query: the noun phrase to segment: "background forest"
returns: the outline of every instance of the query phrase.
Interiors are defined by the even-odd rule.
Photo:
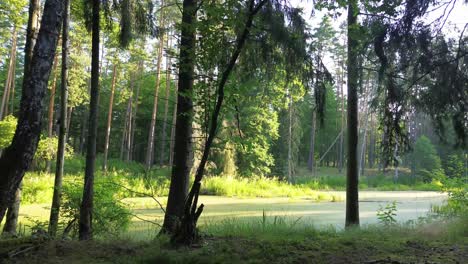
[[[443,202],[433,205],[425,222],[454,220],[456,229],[460,220],[466,224],[461,229],[461,256],[466,253],[468,155],[466,146],[468,122],[468,20],[461,24],[447,24],[454,7],[466,9],[466,1],[309,1],[313,14],[305,13],[297,1],[266,0],[224,1],[45,0],[2,0],[0,4],[0,193],[0,216],[5,240],[35,236],[107,240],[127,236],[141,240],[168,235],[173,244],[193,245],[199,243],[204,231],[218,235],[255,237],[254,228],[234,217],[196,225],[205,207],[208,215],[216,205],[207,195],[237,198],[304,199],[319,202],[346,203],[345,227],[359,226],[359,192],[403,191],[434,191],[443,193]],[[397,227],[402,237],[407,227],[397,218],[398,204],[389,200],[372,215],[380,225]],[[298,221],[275,216],[269,232],[285,238]],[[347,240],[351,233],[368,241],[378,238],[363,231],[315,235]],[[265,209],[260,207],[262,227],[264,232],[269,219]],[[184,259],[170,251],[165,260]],[[418,222],[410,230],[424,225]]]

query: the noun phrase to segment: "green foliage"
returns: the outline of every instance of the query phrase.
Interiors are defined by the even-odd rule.
[[[417,139],[411,157],[414,163],[415,168],[418,174],[423,180],[425,182],[429,182],[433,179],[437,179],[442,177],[441,173],[444,174],[441,170],[441,161],[438,155],[434,146],[426,136],[422,136]]]
[[[128,227],[132,218],[130,210],[118,199],[116,194],[119,190],[119,187],[107,179],[99,178],[95,181],[94,192],[93,225],[93,233],[98,236],[102,236],[117,235],[126,230]],[[79,214],[82,196],[82,185],[81,181],[72,181],[63,186],[63,197],[61,213],[61,219],[63,226],[71,225],[71,230],[70,234],[74,237],[77,235]]]
[[[377,212],[377,216],[379,220],[380,223],[386,226],[388,226],[395,225],[397,222],[395,218],[397,214],[396,215],[397,210],[396,205],[396,201],[392,201],[394,202],[388,204],[384,207],[380,206],[378,211]]]
[[[201,194],[216,195],[234,197],[302,197],[317,201],[339,201],[343,199],[339,196],[318,192],[313,190],[306,185],[293,185],[275,178],[267,178],[263,177],[251,178],[212,177],[208,177],[203,182],[201,190]]]
[[[452,178],[454,179],[446,179],[444,189],[448,194],[448,199],[446,204],[441,206],[432,206],[432,212],[439,216],[452,218],[453,217],[461,217],[466,219],[468,216],[468,187],[466,183],[466,179]]]
[[[10,115],[5,117],[1,122],[0,120],[0,149],[4,149],[10,145],[14,135],[16,128],[17,124],[17,120],[14,116]]]
[[[466,168],[464,162],[463,157],[462,155],[452,154],[453,155],[449,155],[445,163],[444,169],[447,176],[447,177],[452,178],[463,178],[468,168]]]
[[[51,137],[41,136],[38,145],[35,155],[35,160],[39,166],[43,165],[45,162],[54,160],[56,157],[58,146],[58,138],[55,136]],[[65,158],[71,158],[73,155],[73,149],[69,144],[65,144]]]

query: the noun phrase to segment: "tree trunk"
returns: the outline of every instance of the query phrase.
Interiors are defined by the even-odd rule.
[[[70,9],[69,0],[64,0],[65,10],[64,8],[62,35],[62,49],[61,82],[60,122],[60,129],[59,133],[57,155],[55,176],[53,197],[52,201],[49,224],[48,231],[51,236],[55,238],[57,230],[61,203],[63,175],[64,169],[66,137],[68,127],[66,127],[67,118],[68,86],[67,88],[68,80],[68,47],[69,43],[68,39],[69,25],[69,17]]]
[[[166,136],[167,138],[167,125],[168,113],[170,89],[170,76],[171,78],[170,69],[170,62],[171,64],[170,58],[168,53],[166,53],[166,79],[165,100],[164,115],[163,119],[162,136],[160,148],[160,156],[159,163],[160,167],[163,167],[165,158]],[[168,43],[167,44],[167,48],[169,48],[169,34],[167,34]]]
[[[12,43],[10,54],[10,59],[8,67],[7,76],[5,84],[4,91],[0,108],[0,120],[3,120],[4,117],[8,115],[8,101],[10,97],[10,92],[12,88],[12,83],[14,83],[15,79],[15,72],[17,41],[17,34],[16,25],[13,30]]]
[[[25,60],[25,72],[22,92],[20,112],[18,120],[18,124],[11,145],[4,152],[0,160],[0,168],[2,168],[0,175],[0,222],[3,220],[6,210],[13,202],[15,193],[21,182],[25,172],[30,166],[36,150],[41,130],[41,123],[43,107],[41,103],[44,97],[54,58],[62,20],[63,4],[63,0],[46,0],[44,7],[44,12],[38,37],[37,43],[34,47],[33,58]],[[27,52],[31,42],[28,36],[26,50]],[[30,15],[34,17],[34,13],[30,11]]]
[[[145,163],[146,167],[146,171],[149,171],[154,161],[154,151],[155,129],[157,114],[158,107],[159,91],[160,87],[161,67],[162,57],[164,46],[164,36],[161,37],[158,49],[157,70],[156,82],[155,87],[155,92],[153,104],[153,109],[149,131],[147,147]],[[164,28],[164,15],[160,15],[160,19],[159,24],[161,28]]]
[[[162,230],[162,232],[174,233],[179,221],[183,214],[185,200],[187,197],[188,192],[189,176],[191,165],[190,154],[192,150],[192,133],[193,103],[190,95],[193,89],[194,70],[195,64],[196,32],[195,28],[198,0],[183,0],[182,23],[180,39],[180,43],[179,66],[176,126],[174,140],[174,153],[170,187],[167,205]]]
[[[339,169],[339,173],[342,173],[342,170],[344,166],[344,141],[345,121],[345,100],[343,88],[344,84],[344,81],[342,81],[340,85],[341,105],[341,132],[339,148],[339,166],[338,164]],[[344,57],[341,63],[342,63],[342,70],[343,70],[341,79],[343,80],[344,79]]]
[[[113,67],[113,74],[111,87],[111,91],[109,105],[107,119],[107,123],[105,139],[104,153],[103,162],[103,171],[107,173],[108,154],[110,137],[112,118],[113,105],[115,89],[116,77],[116,73],[117,69],[116,66],[116,62]]]
[[[134,158],[134,139],[136,127],[136,117],[138,109],[139,100],[139,96],[141,84],[141,78],[142,74],[140,74],[140,80],[138,80],[137,84],[137,88],[134,101],[135,107],[133,113],[131,129],[130,135],[129,150],[129,160],[133,160]],[[141,61],[138,66],[138,72],[141,72],[143,67]]]
[[[398,149],[398,142],[395,146],[394,153],[393,152],[394,160],[394,175],[393,179],[394,183],[397,183],[398,181],[399,175],[399,171],[398,166],[399,166]]]
[[[129,148],[130,138],[130,132],[132,128],[131,126],[132,124],[132,103],[133,95],[128,99],[127,106],[124,121],[123,132],[122,134],[120,159],[122,160],[129,161],[129,152],[130,146]],[[134,79],[134,73],[130,74],[130,92],[133,93]]]
[[[6,216],[6,220],[2,233],[2,235],[9,236],[15,236],[17,232],[17,226],[19,213],[19,209],[21,201],[22,182],[20,185],[18,189],[16,190],[13,204],[8,208]]]
[[[359,179],[364,173],[365,159],[365,153],[367,141],[367,135],[369,119],[369,98],[371,98],[373,94],[373,87],[369,83],[370,76],[368,74],[366,82],[366,87],[364,90],[365,94],[364,98],[365,97],[363,106],[364,110],[364,114],[363,118],[364,126],[363,136],[361,141],[361,148],[359,160],[359,166],[358,175]]]
[[[292,98],[291,91],[289,91],[288,99],[289,103],[288,112],[288,120],[289,118],[288,127],[288,173],[287,175],[289,184],[290,183],[292,183],[293,172],[292,149],[292,102]]]
[[[174,101],[172,120],[171,126],[170,145],[170,149],[169,147],[170,152],[169,157],[169,166],[172,168],[173,165],[174,147],[176,123],[177,112],[177,108],[178,102],[177,104],[178,91],[177,89],[178,85],[178,81],[176,81],[174,96],[175,100]]]
[[[357,23],[357,0],[350,0],[348,4],[348,63],[347,67],[348,71],[348,96],[347,100],[348,114],[348,151],[347,174],[346,197],[346,227],[355,226],[359,226],[359,213],[358,190],[358,170],[357,161],[358,127],[358,101],[357,97],[358,75],[357,61],[358,51],[358,42],[356,39],[358,35],[356,31]]]
[[[314,171],[315,161],[315,146],[316,126],[316,114],[315,109],[312,109],[312,124],[311,128],[310,145],[309,149],[308,166],[308,170],[312,172]]]
[[[94,187],[94,176],[96,153],[96,141],[98,120],[97,117],[99,94],[99,56],[100,40],[99,36],[100,30],[100,0],[93,0],[92,43],[91,89],[88,137],[85,172],[83,196],[80,209],[79,230],[79,240],[88,240],[92,238],[92,219],[93,209]]]
[[[56,90],[56,86],[57,72],[56,70],[58,62],[58,58],[57,53],[54,60],[53,68],[53,72],[54,76],[50,92],[49,104],[48,109],[48,136],[49,138],[53,136],[53,132],[54,118],[53,119],[54,113],[54,106]],[[46,170],[49,174],[51,167],[51,161],[47,161]],[[59,39],[60,41],[60,36]]]
[[[375,137],[374,120],[374,116],[371,112],[370,121],[371,125],[369,138],[368,157],[368,164],[369,168],[373,169],[374,164],[375,142]]]
[[[83,111],[82,121],[81,126],[80,145],[80,151],[79,151],[83,156],[85,155],[87,131],[86,129],[88,124],[87,125],[88,117],[88,112],[86,108],[86,106]],[[88,79],[88,94],[90,93],[91,81],[92,80]]]
[[[194,182],[186,200],[182,204],[183,214],[180,220],[180,225],[173,231],[172,242],[176,244],[184,244],[189,245],[196,241],[198,234],[196,226],[199,217],[203,210],[204,206],[202,203],[198,208],[198,200],[201,182],[212,144],[217,132],[218,120],[221,109],[224,99],[224,88],[248,37],[253,22],[253,18],[268,0],[263,0],[255,7],[255,1],[251,0],[249,3],[248,17],[243,31],[236,40],[236,46],[225,69],[222,73],[218,83],[217,92],[217,98],[213,113],[211,117],[208,137],[205,143],[201,160],[196,172]],[[176,155],[178,150],[176,147]],[[168,202],[170,200],[170,192]],[[189,3],[197,4],[192,2]],[[169,210],[169,202],[168,207]]]
[[[13,114],[14,114],[14,98],[16,82],[16,65],[17,57],[16,52],[17,48],[17,44],[16,42],[15,49],[15,53],[13,67],[12,74],[9,91],[10,97],[10,103],[11,101],[10,109],[10,113]],[[8,108],[8,103],[7,106]]]
[[[68,107],[66,120],[67,124],[66,122],[66,130],[69,131],[71,126],[73,112],[74,108],[72,107]],[[66,135],[67,137],[65,138],[65,142],[68,142],[69,140],[69,135],[67,132]],[[58,134],[60,133],[58,130]]]

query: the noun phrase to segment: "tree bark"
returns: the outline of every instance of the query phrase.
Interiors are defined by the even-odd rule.
[[[358,80],[358,67],[357,69],[358,43],[357,39],[358,35],[356,28],[357,26],[357,15],[358,11],[357,0],[350,0],[348,3],[348,37],[348,63],[347,67],[348,71],[348,96],[347,101],[348,133],[347,137],[348,141],[348,152],[347,173],[346,196],[346,227],[357,226],[359,225],[359,213],[358,190],[358,171],[357,160],[358,138],[358,98],[357,94]]]
[[[56,86],[57,72],[56,70],[58,62],[58,58],[57,53],[54,60],[53,68],[53,72],[54,76],[51,87],[50,94],[48,110],[48,136],[49,138],[53,136],[54,115],[54,106],[55,102]],[[50,172],[51,165],[51,161],[47,161],[46,170],[48,172]],[[60,41],[60,36],[59,39]]]
[[[371,98],[373,93],[373,88],[369,81],[370,78],[368,74],[366,82],[366,87],[364,88],[365,96],[363,108],[364,108],[364,117],[363,115],[364,128],[361,145],[361,149],[359,158],[359,162],[358,177],[360,178],[364,173],[365,159],[365,155],[367,140],[367,135],[369,119],[369,98]]]
[[[112,118],[113,104],[115,91],[116,77],[116,73],[117,69],[116,66],[116,62],[113,66],[113,74],[112,78],[111,91],[109,105],[107,118],[107,122],[105,138],[104,154],[103,161],[103,171],[107,173],[108,153],[109,149],[110,135],[112,122]]]
[[[196,35],[196,27],[195,29],[198,0],[184,0],[183,3],[180,42],[179,66],[177,106],[177,111],[176,126],[174,140],[174,153],[170,187],[167,205],[162,230],[162,232],[173,233],[178,225],[179,220],[183,214],[185,200],[188,192],[189,176],[191,165],[190,154],[192,150],[192,133],[193,103],[191,98],[191,94],[193,90],[193,85],[195,61]]]
[[[154,99],[153,104],[153,109],[150,126],[148,137],[147,149],[146,154],[145,163],[146,167],[146,171],[150,170],[154,161],[154,153],[155,129],[157,114],[160,84],[161,70],[162,57],[164,46],[164,36],[161,37],[158,49],[157,70]],[[160,15],[160,19],[159,24],[161,28],[164,28],[164,15]]]
[[[340,85],[341,105],[341,130],[342,132],[340,137],[339,154],[339,166],[338,164],[339,169],[339,173],[342,173],[342,170],[344,166],[344,141],[345,121],[345,100],[343,88],[344,84],[343,78],[344,80],[344,59],[343,57],[341,64],[342,62],[342,75],[341,77],[342,81]]]
[[[311,173],[314,169],[315,163],[315,146],[316,126],[316,116],[315,109],[312,109],[312,122],[310,140],[309,154],[308,161],[308,168]]]
[[[2,235],[11,236],[15,236],[17,232],[17,228],[19,212],[20,202],[21,204],[21,199],[22,183],[20,183],[20,185],[17,190],[16,190],[13,204],[9,207],[7,211],[5,224],[2,233]]]
[[[85,155],[87,131],[86,129],[88,124],[87,125],[88,117],[88,112],[85,107],[84,111],[83,109],[81,128],[80,143],[80,147],[79,154],[80,152],[83,156]],[[87,91],[89,95],[90,92],[91,81],[89,78],[88,81],[88,87]]]
[[[12,83],[14,86],[15,76],[16,53],[17,47],[17,33],[16,26],[14,26],[12,40],[12,44],[10,54],[10,59],[8,67],[7,76],[5,84],[4,91],[2,98],[2,102],[0,108],[0,120],[3,120],[4,117],[8,115],[8,110],[9,104],[8,102],[10,97],[10,93],[12,88]]]
[[[29,74],[32,55],[36,40],[38,31],[38,25],[40,9],[40,5],[39,0],[30,0],[29,13],[26,42],[25,49],[25,54],[23,78],[23,87],[26,78]],[[21,200],[21,194],[22,184],[21,181],[18,188],[15,192],[14,201],[8,209],[7,217],[4,231],[12,234],[16,233],[16,228],[18,220],[19,208]],[[16,68],[16,48],[17,44],[16,31],[15,27],[15,43],[14,56],[11,57],[14,58],[13,65],[13,70],[9,73],[10,80],[8,92],[11,93],[12,101],[11,111],[13,114],[14,102],[15,74]],[[5,106],[7,112],[8,103],[6,103]],[[1,224],[1,217],[0,222]],[[8,102],[8,96],[7,99]]]
[[[53,135],[53,131],[54,117],[53,119],[54,113],[55,98],[56,90],[56,85],[57,73],[56,69],[58,64],[58,56],[56,55],[54,60],[53,69],[54,76],[50,92],[49,104],[48,111],[48,137],[52,137]]]
[[[93,0],[92,45],[91,89],[89,120],[88,125],[89,125],[88,134],[87,150],[85,172],[83,196],[80,209],[79,230],[79,240],[88,240],[92,239],[92,220],[93,210],[94,188],[94,176],[96,153],[96,141],[98,120],[97,117],[99,94],[99,69],[100,27],[100,0]]]
[[[293,169],[292,150],[292,116],[293,118],[292,111],[292,96],[291,91],[289,91],[288,98],[289,103],[288,106],[288,120],[289,118],[288,127],[288,166],[288,182],[292,184],[293,178]]]
[[[68,38],[69,26],[69,19],[70,7],[69,0],[64,0],[65,9],[64,9],[62,33],[62,49],[61,82],[60,122],[56,166],[53,195],[50,215],[48,231],[51,236],[55,238],[57,230],[61,203],[63,175],[64,169],[65,154],[66,136],[68,127],[66,126],[67,120],[68,82],[68,50],[69,42]]]
[[[166,145],[167,129],[168,109],[169,105],[170,79],[171,76],[170,71],[170,62],[171,64],[170,58],[168,52],[166,54],[166,79],[165,100],[164,115],[163,119],[162,136],[160,148],[160,156],[159,163],[160,167],[163,167],[165,158],[165,151]],[[169,34],[167,34],[167,48],[169,48]]]
[[[132,104],[133,94],[128,100],[125,115],[123,129],[121,144],[120,155],[120,159],[122,160],[129,161],[129,152],[130,146],[129,148],[130,138],[130,132],[132,128],[131,126],[132,124]],[[130,92],[133,93],[134,79],[134,73],[130,73]]]
[[[141,85],[141,80],[142,74],[140,74],[140,80],[138,80],[137,84],[135,97],[134,102],[135,108],[134,106],[132,121],[130,136],[129,149],[129,160],[133,160],[134,158],[134,140],[136,128],[136,117],[138,109],[139,100],[139,96]],[[138,66],[138,72],[141,72],[143,66],[141,62],[140,62]]]
[[[178,81],[176,81],[174,96],[175,100],[174,101],[172,120],[171,127],[170,144],[169,151],[170,149],[169,160],[169,165],[172,169],[173,164],[174,152],[175,135],[176,123],[177,112],[177,108],[178,102],[177,104],[178,91],[177,89],[178,85]]]
[[[42,101],[44,97],[54,58],[62,20],[63,4],[63,0],[46,0],[44,7],[44,12],[39,33],[37,43],[34,47],[33,56],[31,60],[24,60],[31,65],[25,64],[25,72],[22,92],[21,103],[17,127],[11,145],[5,149],[3,156],[0,159],[0,168],[2,168],[0,175],[0,223],[3,219],[7,208],[12,204],[15,192],[19,187],[25,172],[30,166],[36,150],[41,130],[41,123],[43,107]],[[30,9],[30,15],[34,15]],[[31,40],[26,42],[30,44]]]

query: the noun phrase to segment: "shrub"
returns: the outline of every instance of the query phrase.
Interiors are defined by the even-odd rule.
[[[397,209],[396,206],[396,201],[392,201],[394,202],[388,204],[384,207],[380,206],[379,210],[377,212],[377,216],[380,222],[381,223],[386,226],[395,225],[397,222],[395,218]]]
[[[118,186],[109,182],[109,180],[97,178],[94,187],[94,203],[92,223],[93,225],[93,233],[98,236],[117,235],[127,229],[130,223],[132,215],[129,209],[117,199],[116,194],[119,190]],[[63,186],[63,197],[61,213],[61,220],[63,226],[69,227],[71,236],[77,236],[79,214],[82,196],[82,185],[81,181],[73,181],[69,182]]]
[[[415,163],[416,170],[424,170],[431,171],[436,170],[441,168],[441,161],[438,155],[434,146],[426,136],[422,136],[416,141],[413,152],[412,157]]]
[[[51,137],[41,136],[40,140],[39,141],[37,149],[34,157],[38,165],[44,165],[45,162],[54,160],[56,157],[58,146],[58,138],[54,136],[55,137]],[[65,158],[69,158],[73,156],[73,149],[70,145],[66,144],[65,149]]]
[[[465,170],[466,169],[464,164],[463,157],[460,155],[454,155],[456,154],[448,156],[448,157],[445,164],[445,174],[450,178],[461,178],[464,176]]]

